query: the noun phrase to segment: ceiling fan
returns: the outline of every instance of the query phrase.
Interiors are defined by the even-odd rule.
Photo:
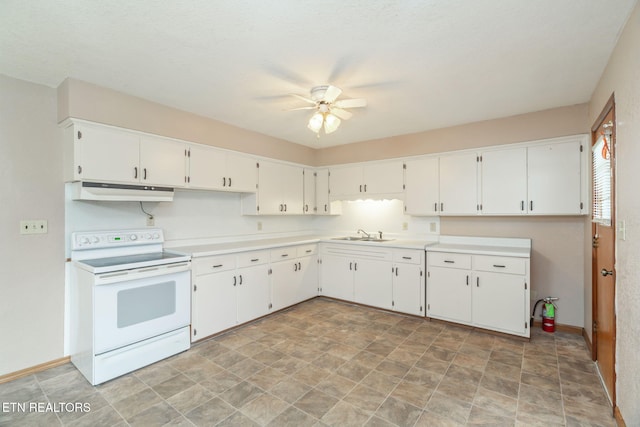
[[[335,131],[340,126],[341,120],[347,120],[352,117],[352,113],[345,109],[352,108],[365,107],[367,104],[365,99],[351,99],[337,100],[343,90],[331,85],[314,86],[310,91],[310,98],[295,94],[290,95],[314,105],[310,106],[295,108],[288,111],[309,109],[316,111],[309,120],[307,127],[318,135],[323,128],[326,135]]]

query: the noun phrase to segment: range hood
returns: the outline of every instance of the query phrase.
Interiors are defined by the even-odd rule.
[[[115,184],[110,183],[88,182],[71,182],[71,200],[115,201],[173,201],[174,189],[169,187],[163,187],[143,185]]]

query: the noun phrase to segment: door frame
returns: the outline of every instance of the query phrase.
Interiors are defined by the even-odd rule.
[[[596,285],[598,273],[596,263],[596,250],[592,247],[592,320],[591,329],[592,335],[591,351],[592,361],[598,360],[597,349],[597,342],[598,338],[595,326],[598,320],[598,308],[597,287]],[[615,187],[616,179],[615,167],[616,151],[616,127],[614,124],[611,141],[612,164],[614,169],[612,176],[612,214],[611,225],[614,234],[613,251],[614,264],[613,268],[615,271],[616,249],[617,244],[616,221],[617,216]],[[611,113],[613,123],[616,124],[615,99],[615,95],[613,92],[591,128],[591,147],[597,139],[599,130],[609,113]],[[616,348],[615,344],[617,335],[617,316],[614,303],[613,341],[614,343],[612,353],[615,367],[616,355]],[[617,375],[614,367],[613,374],[613,389],[609,391],[612,405],[614,412],[616,407],[616,389]],[[613,282],[614,302],[616,295],[616,276],[614,273]],[[592,239],[595,234],[595,224],[593,221],[590,228]],[[593,196],[593,188],[590,195]]]

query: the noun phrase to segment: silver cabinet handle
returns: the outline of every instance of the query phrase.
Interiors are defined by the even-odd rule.
[[[479,277],[476,278],[476,284],[478,288],[479,286]]]
[[[326,203],[324,206],[324,211],[327,212],[328,208]]]
[[[365,183],[364,188],[364,192],[367,192],[367,186]]]
[[[448,263],[453,264],[456,262],[452,260],[444,260],[444,263]]]
[[[239,285],[242,285],[243,279],[242,280],[242,275],[240,275],[239,278]]]
[[[440,206],[440,211],[443,212],[444,208],[443,209],[443,204],[441,201]]]
[[[354,263],[350,262],[350,270],[354,269],[353,268],[353,264]]]
[[[521,211],[524,211],[524,207],[525,203],[524,201],[521,201]]]
[[[138,177],[138,167],[134,167],[134,179],[137,179]]]
[[[297,271],[298,271],[298,263],[295,263],[294,266],[294,272]]]
[[[359,192],[362,192],[362,185],[360,185],[359,188]]]
[[[231,187],[232,185],[232,180],[230,176],[228,179],[228,186]]]
[[[530,209],[528,210],[533,211],[533,201],[530,201]]]
[[[413,258],[408,256],[403,256],[402,258],[406,260],[410,260]]]
[[[237,279],[235,275],[233,278],[233,286],[235,287],[237,284]]]
[[[434,205],[434,211],[437,212],[438,210],[437,202],[435,202]]]
[[[147,180],[147,168],[143,168],[143,179],[146,180]]]
[[[215,268],[219,268],[223,266],[223,264],[216,264],[218,265],[214,265],[211,267]]]
[[[469,283],[469,275],[467,275],[466,278],[466,284],[468,287]]]
[[[355,262],[354,265],[354,271],[357,271],[357,262]]]
[[[496,268],[506,268],[506,266],[504,265],[500,265],[494,264],[493,267]]]
[[[226,187],[226,177],[223,177],[223,187]]]

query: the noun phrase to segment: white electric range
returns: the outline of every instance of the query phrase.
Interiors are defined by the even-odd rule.
[[[92,385],[98,384],[188,349],[190,344],[190,256],[163,250],[164,235],[161,229],[137,229],[72,233],[71,252],[72,265],[70,283],[71,325],[71,360]]]

